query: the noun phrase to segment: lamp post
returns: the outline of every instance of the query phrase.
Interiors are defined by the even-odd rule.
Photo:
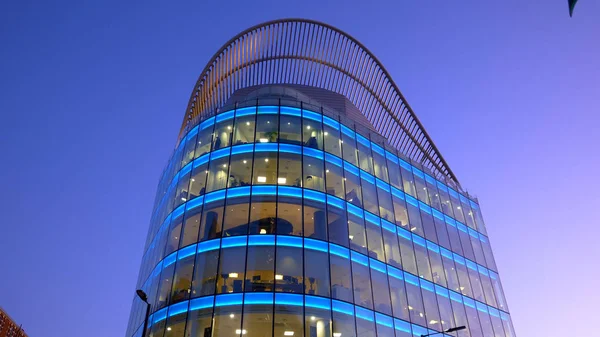
[[[444,333],[448,333],[457,331],[466,329],[466,326],[457,326],[459,327],[450,328],[445,330],[441,332],[438,332],[426,334],[421,334],[420,337],[425,337],[437,334]]]
[[[148,320],[151,306],[149,302],[148,304],[148,299],[146,294],[143,290],[139,289],[135,291],[137,295],[143,302],[145,302],[147,306],[146,308],[146,312],[143,329],[142,333],[142,337],[145,337],[148,324]]]

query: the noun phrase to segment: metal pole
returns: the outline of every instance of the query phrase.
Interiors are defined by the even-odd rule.
[[[146,336],[146,332],[148,324],[148,320],[150,312],[151,305],[147,302],[146,303],[147,305],[146,312],[143,329],[142,333],[142,337],[144,337]]]

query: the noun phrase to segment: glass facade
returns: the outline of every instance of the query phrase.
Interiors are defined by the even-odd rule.
[[[510,316],[477,200],[405,157],[383,141],[381,136],[354,125],[338,115],[297,101],[258,102],[251,106],[226,109],[192,127],[175,150],[160,180],[137,286],[146,293],[152,306],[147,336],[199,337],[224,336],[297,337],[410,336],[466,325],[467,329],[450,334],[454,336],[515,337]],[[134,297],[126,337],[141,337],[146,304]]]

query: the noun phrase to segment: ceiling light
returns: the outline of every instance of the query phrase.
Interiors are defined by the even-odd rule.
[[[270,124],[270,121],[267,121],[267,124]]]
[[[193,178],[190,180],[193,182],[195,182],[195,179]]]
[[[267,138],[261,138],[258,140],[262,143],[264,143],[268,142],[268,139]]]
[[[230,130],[231,130],[231,126],[227,126],[227,129]]]
[[[276,274],[275,276],[275,280],[283,280],[283,275],[280,274]]]
[[[232,312],[229,316],[230,318],[234,318],[235,316]]]
[[[286,124],[291,125],[291,123],[289,122]]]
[[[317,318],[315,316],[311,316],[311,320],[313,321]]]
[[[327,136],[328,134],[328,132],[324,132],[324,135]]]
[[[349,235],[349,239],[352,240],[353,240],[354,235],[353,237],[353,235]]]
[[[294,335],[294,331],[284,331],[284,336],[292,336]]]
[[[329,170],[327,168],[326,173],[329,173]]]
[[[310,129],[311,128],[309,124],[307,127],[307,129]]]
[[[249,126],[250,124],[250,122],[245,122],[247,123],[245,124]]]
[[[287,179],[284,177],[279,177],[278,180],[278,184],[286,184]]]
[[[247,162],[247,160],[243,160],[243,163],[246,164]]]
[[[224,169],[227,165],[228,164],[226,164],[221,165],[223,166]]]
[[[182,197],[181,200],[185,202],[186,200],[187,202],[186,198]]]
[[[247,330],[245,329],[236,329],[235,331],[237,335],[241,334],[243,335],[247,333]]]
[[[268,162],[270,160],[267,158],[265,158],[265,162]]]
[[[229,276],[231,278],[236,278],[238,277],[238,273],[234,273],[236,272],[232,273],[229,273],[228,277]]]
[[[262,176],[258,176],[257,179],[258,182],[261,183],[265,183],[266,181],[266,177]]]
[[[266,234],[267,233],[266,229],[260,229],[260,232],[258,233],[262,234]]]
[[[333,335],[333,337],[341,337],[342,333],[338,332],[334,332]]]
[[[173,329],[171,327],[167,327],[167,331],[171,331]]]

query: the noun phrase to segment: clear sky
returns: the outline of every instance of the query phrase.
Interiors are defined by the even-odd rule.
[[[34,1],[3,1],[0,12],[0,304],[33,336],[124,336],[158,177],[174,145],[192,87],[206,62],[221,45],[241,30],[263,21],[285,17],[306,17],[335,25],[360,40],[382,61],[465,187],[479,197],[518,336],[592,336],[597,331],[600,227],[598,168],[600,161],[600,1],[579,0],[573,19],[568,18],[567,0],[543,1],[319,1]]]

